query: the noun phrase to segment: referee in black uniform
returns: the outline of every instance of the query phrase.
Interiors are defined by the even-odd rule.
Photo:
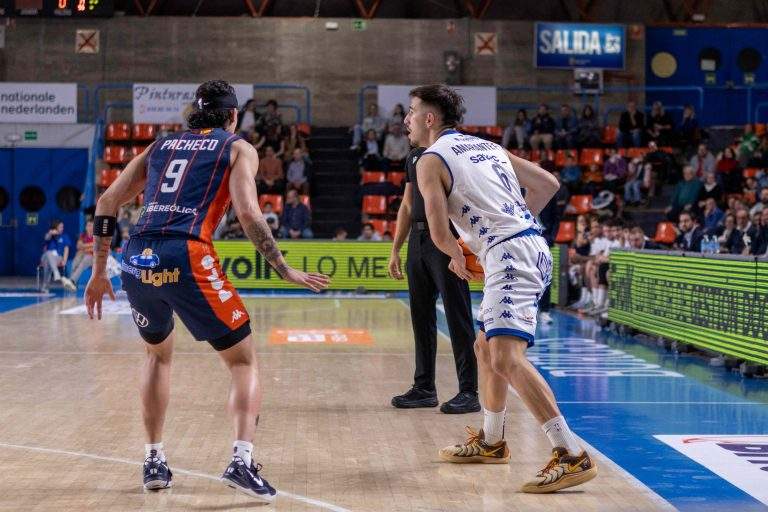
[[[459,384],[459,392],[455,397],[441,405],[440,412],[457,414],[481,411],[477,390],[477,365],[473,346],[475,334],[468,283],[461,279],[448,269],[450,258],[438,249],[431,240],[422,196],[418,189],[416,175],[416,163],[425,149],[417,148],[410,152],[406,161],[407,170],[405,192],[397,217],[397,228],[389,263],[389,275],[396,279],[403,279],[399,254],[402,245],[410,233],[406,266],[409,289],[410,306],[415,344],[415,370],[413,387],[406,393],[392,398],[392,405],[399,408],[436,407],[438,402],[435,384],[435,372],[437,341],[436,302],[439,293],[443,300],[455,361]]]

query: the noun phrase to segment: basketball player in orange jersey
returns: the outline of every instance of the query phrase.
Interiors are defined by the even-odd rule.
[[[548,493],[583,483],[597,476],[596,466],[569,428],[547,383],[526,357],[526,349],[534,344],[538,303],[551,280],[552,257],[535,218],[559,188],[559,183],[550,173],[527,161],[516,157],[497,144],[458,132],[455,128],[461,121],[464,110],[462,97],[447,85],[429,85],[411,90],[411,106],[405,121],[412,144],[427,148],[417,163],[417,180],[425,202],[426,213],[434,244],[451,258],[449,268],[463,279],[471,280],[476,276],[467,269],[465,256],[447,227],[450,219],[469,250],[476,254],[484,270],[483,300],[477,321],[480,329],[475,345],[480,376],[479,381],[484,411],[484,428],[478,432],[470,429],[470,438],[463,444],[448,447],[440,451],[441,458],[450,462],[508,463],[510,452],[503,437],[507,388],[512,386],[539,423],[553,446],[551,460],[521,490],[530,493]]]
[[[128,164],[117,180],[100,198],[96,206],[93,274],[86,288],[85,299],[89,316],[101,318],[103,294],[115,297],[105,269],[118,208],[143,192],[147,204],[123,251],[122,280],[139,333],[145,341],[146,357],[142,370],[141,389],[142,410],[147,440],[144,467],[144,487],[149,490],[171,487],[172,475],[163,449],[162,432],[170,391],[170,372],[174,338],[174,311],[196,339],[208,341],[219,354],[232,374],[228,405],[234,420],[234,454],[221,479],[224,483],[262,501],[273,501],[277,491],[258,474],[261,466],[253,462],[253,438],[261,397],[248,313],[234,288],[224,274],[211,241],[212,233],[231,202],[244,231],[258,250],[284,280],[317,292],[327,287],[329,280],[325,275],[298,271],[287,265],[259,209],[255,178],[259,163],[256,149],[234,133],[237,122],[238,103],[233,89],[226,81],[214,80],[198,86],[194,107],[188,117],[190,130],[169,135],[156,141]]]

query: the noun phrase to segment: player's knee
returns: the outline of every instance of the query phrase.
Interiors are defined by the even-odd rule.
[[[516,359],[509,352],[493,351],[490,356],[490,366],[494,372],[500,375],[507,376],[514,372],[518,366]]]
[[[490,353],[487,341],[484,335],[479,334],[474,343],[474,350],[478,363],[486,366],[490,366]]]
[[[172,359],[172,351],[158,345],[151,345],[147,344],[146,347],[147,359],[150,364],[155,365],[167,365],[171,363]]]

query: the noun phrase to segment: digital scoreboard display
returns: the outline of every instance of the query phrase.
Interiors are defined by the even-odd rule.
[[[683,256],[655,251],[610,251],[610,300],[609,319],[647,333],[686,343],[716,352],[763,364],[768,364],[768,261],[752,258],[736,259],[699,257],[695,255]]]
[[[114,13],[114,0],[3,0],[0,14],[6,16],[18,16],[70,17],[111,17]]]

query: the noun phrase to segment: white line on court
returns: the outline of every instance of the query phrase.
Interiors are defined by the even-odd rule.
[[[0,442],[0,447],[23,450],[35,451],[43,453],[47,453],[92,459],[93,460],[121,463],[136,466],[143,466],[141,462],[118,458],[102,456],[78,452],[23,445],[20,445]],[[287,498],[312,505],[335,512],[352,512],[345,508],[322,501],[283,491],[278,491],[278,495]],[[174,472],[211,480],[218,481],[221,479],[215,476],[183,469],[172,467]]]

